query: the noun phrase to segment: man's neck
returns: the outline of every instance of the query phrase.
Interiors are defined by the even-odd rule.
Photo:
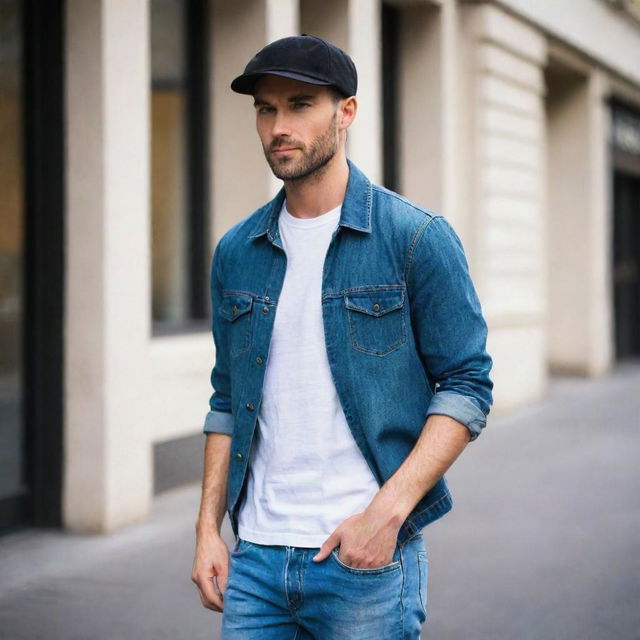
[[[349,176],[349,170],[345,155],[337,155],[328,163],[320,176],[311,176],[307,179],[300,181],[285,181],[284,185],[287,203],[287,209],[293,216],[301,218],[312,218],[323,214],[339,206],[344,199]]]

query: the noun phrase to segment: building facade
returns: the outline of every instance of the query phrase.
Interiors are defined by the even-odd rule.
[[[59,0],[48,2],[2,0],[0,5],[0,130],[2,137],[0,268],[0,528],[30,525],[59,526],[76,531],[107,532],[146,518],[156,493],[199,478],[202,461],[202,425],[210,396],[209,375],[214,359],[208,292],[209,263],[217,241],[230,226],[272,197],[279,187],[262,156],[250,98],[230,92],[229,83],[256,51],[271,40],[300,32],[328,38],[351,54],[359,71],[359,112],[348,138],[348,156],[374,180],[449,218],[462,239],[489,327],[488,350],[494,358],[494,416],[543,397],[551,373],[602,376],[623,359],[640,357],[640,12],[633,1],[578,0],[571,2],[428,0]]]

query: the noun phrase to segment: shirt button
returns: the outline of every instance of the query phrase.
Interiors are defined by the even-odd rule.
[[[256,359],[256,363],[259,365],[261,365],[263,363],[263,359],[261,357],[257,357]]]
[[[253,411],[255,407],[254,407],[253,403],[249,402],[247,403],[246,404],[246,408],[251,411]]]
[[[269,296],[265,296],[265,300],[268,301],[270,301],[270,297]]]
[[[269,312],[269,308],[266,306],[264,306],[262,310],[263,310],[263,314],[264,312],[265,314]]]
[[[237,311],[238,310],[236,305],[233,305],[232,310],[232,314],[235,315],[236,315]]]
[[[376,302],[373,306],[373,310],[377,312],[378,311],[380,310],[380,305],[377,303]]]
[[[237,455],[236,456],[237,460],[241,461],[243,458],[243,454],[239,452],[235,454]]]

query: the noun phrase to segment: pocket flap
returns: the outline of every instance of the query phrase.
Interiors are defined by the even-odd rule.
[[[345,306],[349,309],[377,317],[381,316],[391,311],[401,308],[404,301],[404,291],[395,291],[381,290],[379,291],[371,291],[351,293],[345,296]]]
[[[253,300],[252,296],[240,294],[224,294],[220,311],[222,315],[231,321],[235,321],[235,320],[251,310]]]

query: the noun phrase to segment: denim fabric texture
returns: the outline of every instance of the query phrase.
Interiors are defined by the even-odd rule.
[[[486,350],[487,327],[459,237],[445,217],[419,207],[397,194],[373,183],[349,160],[349,178],[338,226],[328,248],[323,270],[322,309],[327,353],[334,384],[352,434],[380,486],[399,468],[414,446],[429,414],[448,415],[467,427],[474,441],[484,429],[493,399],[490,372],[493,362]],[[258,415],[273,325],[286,269],[286,259],[278,229],[278,216],[286,193],[281,189],[274,199],[230,228],[216,245],[211,265],[212,330],[217,356],[210,375],[213,391],[202,431],[230,434],[232,439],[227,488],[227,506],[233,530],[237,537],[237,516]],[[407,539],[452,509],[452,498],[444,476],[420,500],[399,530],[399,542]]]
[[[419,533],[402,544],[397,542],[391,564],[375,568],[352,568],[340,560],[340,548],[336,547],[326,559],[315,564],[312,559],[319,549],[257,544],[240,539],[230,555],[229,575],[224,597],[222,636],[225,640],[307,640],[311,639],[334,640],[417,640],[427,616],[428,557],[423,538]]]

